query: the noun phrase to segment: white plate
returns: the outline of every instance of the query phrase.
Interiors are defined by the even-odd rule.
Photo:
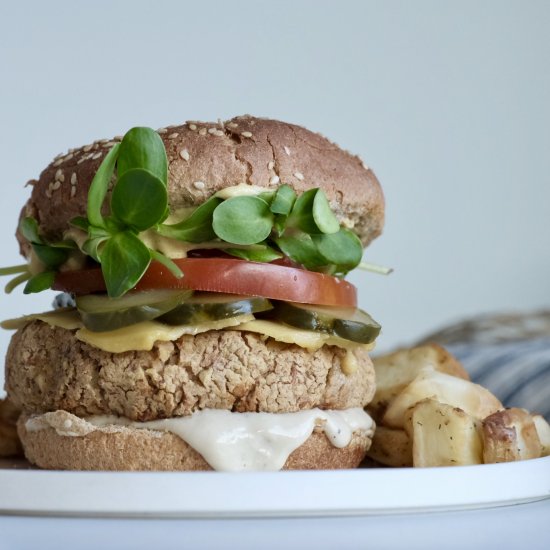
[[[539,500],[550,497],[550,457],[528,461],[480,466],[416,469],[368,469],[333,471],[261,472],[253,473],[71,472],[31,470],[0,470],[0,513],[92,516],[201,518],[364,515],[497,507]]]

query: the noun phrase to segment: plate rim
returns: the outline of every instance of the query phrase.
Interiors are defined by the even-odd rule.
[[[370,468],[351,470],[262,472],[229,473],[225,472],[97,472],[0,469],[0,514],[46,516],[111,517],[136,517],[223,518],[340,516],[432,512],[506,506],[541,500],[550,498],[550,456],[526,461],[485,465],[430,468]],[[363,484],[364,490],[357,490]]]

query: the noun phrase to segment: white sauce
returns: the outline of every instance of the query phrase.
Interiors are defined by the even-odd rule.
[[[146,422],[135,422],[123,417],[109,416],[94,416],[82,419],[64,411],[57,411],[30,418],[26,423],[26,429],[31,432],[53,427],[59,435],[75,437],[82,436],[97,430],[106,431],[124,427],[162,431],[168,431],[178,436],[203,456],[213,469],[222,471],[267,470],[278,470],[282,468],[291,453],[308,439],[316,426],[321,427],[332,445],[338,448],[346,447],[350,443],[353,433],[361,431],[372,437],[376,424],[362,408],[353,409],[325,411],[316,409],[291,413],[237,413],[224,410],[209,409],[196,412],[190,416]]]
[[[260,194],[264,192],[273,191],[273,189],[257,186],[245,183],[240,183],[240,184],[224,188],[215,193],[214,196],[224,199],[227,199],[239,196],[255,196]]]

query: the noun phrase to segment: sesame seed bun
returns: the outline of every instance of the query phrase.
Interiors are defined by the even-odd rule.
[[[384,198],[377,177],[359,158],[343,150],[320,135],[298,126],[278,121],[253,117],[248,115],[217,123],[189,122],[182,125],[158,130],[165,144],[169,166],[168,184],[170,205],[172,209],[199,205],[220,189],[242,183],[268,188],[275,188],[282,183],[289,184],[299,193],[316,186],[324,190],[338,219],[356,232],[365,246],[381,233],[384,220]],[[111,140],[101,140],[59,156],[42,172],[38,180],[31,180],[32,194],[21,215],[35,217],[44,235],[51,240],[60,239],[73,217],[85,215],[88,190],[94,175],[110,148],[122,138],[118,137]],[[23,255],[28,249],[28,243],[18,233]]]
[[[83,436],[68,436],[60,435],[52,428],[36,431],[27,431],[25,427],[27,416],[22,416],[18,423],[18,432],[23,444],[27,460],[42,468],[68,470],[102,470],[121,471],[126,470],[189,471],[208,470],[212,469],[202,456],[179,437],[171,433],[125,427],[110,427],[102,428]],[[350,443],[344,448],[333,447],[320,428],[316,428],[309,438],[291,454],[282,469],[336,469],[355,468],[361,463],[371,443],[370,437],[364,432],[354,432]]]

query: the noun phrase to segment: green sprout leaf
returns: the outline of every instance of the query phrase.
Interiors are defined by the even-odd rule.
[[[11,267],[0,268],[0,276],[3,276],[15,274],[24,273],[28,271],[28,264],[19,264],[21,265],[9,266]]]
[[[267,245],[258,245],[250,248],[242,249],[232,248],[224,249],[224,252],[236,257],[250,261],[268,263],[273,261],[282,257],[282,254],[271,247]]]
[[[315,244],[310,236],[306,234],[301,234],[296,236],[288,236],[275,239],[277,245],[287,257],[309,269],[315,269],[327,264],[327,260],[319,253]]]
[[[178,279],[183,277],[184,275],[180,268],[169,258],[163,254],[157,251],[150,249],[151,258],[159,262],[163,265],[168,268],[171,273]]]
[[[287,223],[287,226],[296,227],[306,233],[311,234],[316,233],[319,231],[313,217],[313,205],[317,189],[310,189],[299,196],[295,202]]]
[[[159,223],[163,218],[167,207],[168,199],[166,186],[160,179],[150,172],[140,168],[126,170],[119,178],[112,192],[111,203],[111,210],[114,216],[128,226],[134,228],[139,231],[143,231]]]
[[[337,233],[320,235],[314,235],[312,238],[316,245],[319,252],[327,261],[328,263],[337,265],[337,272],[346,272],[356,267],[361,261],[363,253],[362,243],[354,233],[347,229],[342,228]]]
[[[315,195],[313,203],[312,214],[315,223],[320,232],[326,234],[330,234],[337,233],[340,228],[339,222],[332,211],[328,201],[324,192],[322,189],[318,189]]]
[[[70,220],[70,224],[77,228],[87,232],[88,231],[90,227],[90,223],[87,218],[80,216],[78,216]]]
[[[39,235],[38,223],[36,219],[31,217],[26,217],[21,220],[19,226],[19,230],[25,239],[32,243],[42,244],[43,242]]]
[[[24,294],[38,293],[45,290],[50,289],[54,282],[56,274],[54,271],[47,271],[36,275],[29,279],[24,289]]]
[[[151,254],[146,245],[133,233],[128,230],[114,235],[105,242],[99,257],[101,263],[103,275],[106,283],[108,295],[113,298],[119,297],[135,286],[147,269],[151,260]]]
[[[32,245],[34,251],[41,262],[49,268],[54,269],[58,267],[66,261],[68,257],[68,250],[61,247],[54,247],[35,243]]]
[[[270,235],[273,224],[273,215],[265,201],[255,196],[238,196],[223,201],[213,212],[213,229],[216,235],[221,239],[234,244],[248,245],[262,242]]]
[[[82,249],[87,255],[93,258],[96,262],[100,263],[100,246],[108,240],[108,237],[104,236],[88,238],[83,244]]]
[[[117,171],[119,180],[128,170],[142,169],[150,173],[157,178],[166,186],[167,184],[167,156],[164,144],[158,133],[149,128],[141,127],[135,127],[128,131],[123,138],[121,143],[118,158]]]
[[[101,209],[112,177],[119,152],[120,144],[116,144],[105,157],[97,171],[93,179],[88,193],[87,214],[88,220],[90,224],[99,227],[104,227],[104,221],[101,213]]]
[[[213,219],[213,213],[217,206],[223,202],[219,197],[212,197],[192,212],[190,216],[178,224],[170,225],[161,225],[157,228],[157,232],[161,235],[187,242],[197,243],[209,241],[215,238],[216,235],[212,227]]]
[[[288,184],[284,184],[279,187],[271,204],[270,207],[271,212],[285,216],[289,215],[296,200],[296,194],[292,188]]]
[[[25,272],[18,275],[12,279],[6,284],[4,289],[6,294],[10,294],[15,288],[24,282],[31,278],[31,273],[27,269]],[[3,273],[6,274],[8,273]]]

